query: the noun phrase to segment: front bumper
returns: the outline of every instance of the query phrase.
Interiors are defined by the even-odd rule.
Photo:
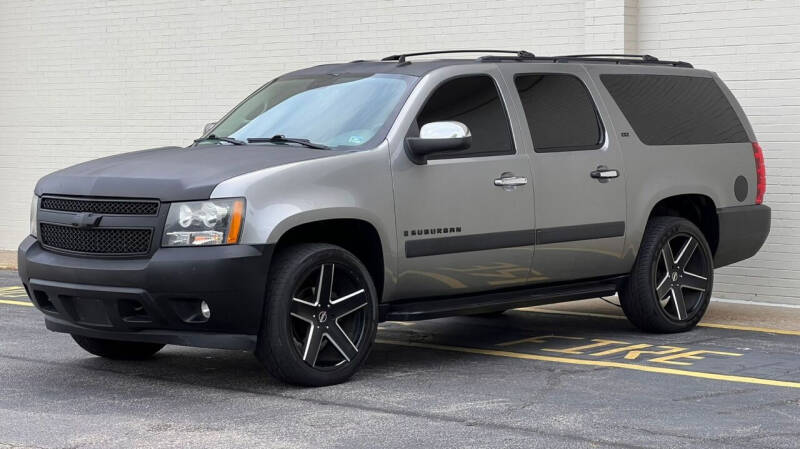
[[[715,269],[727,265],[752,257],[762,246],[770,232],[771,220],[771,209],[765,205],[750,205],[722,208],[717,210],[719,226],[719,237],[714,259]]]
[[[50,330],[99,338],[217,348],[253,350],[261,322],[272,245],[240,245],[187,248],[160,248],[147,258],[96,258],[63,254],[43,249],[35,238],[27,237],[18,250],[19,275],[34,305],[45,314],[46,326]],[[210,305],[211,315],[207,320],[198,313],[201,300]]]

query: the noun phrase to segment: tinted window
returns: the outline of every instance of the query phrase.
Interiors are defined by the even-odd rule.
[[[708,78],[667,75],[607,75],[601,75],[602,81],[642,142],[649,145],[671,145],[727,143],[749,141],[747,134],[735,111],[714,79]]]
[[[417,117],[418,127],[431,122],[452,120],[461,122],[468,126],[472,135],[472,144],[470,149],[453,155],[434,155],[428,159],[510,154],[514,152],[510,127],[505,109],[494,82],[490,76],[478,75],[457,78],[447,81],[435,90]]]
[[[520,97],[536,152],[600,149],[603,142],[603,132],[594,103],[583,83],[575,76],[560,74],[537,74],[533,75],[520,75],[515,78],[515,84]]]

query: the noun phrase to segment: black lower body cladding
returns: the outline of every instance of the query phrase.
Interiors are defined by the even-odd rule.
[[[714,264],[716,268],[728,265],[752,257],[762,246],[770,232],[771,220],[771,209],[765,205],[750,205],[718,209],[719,233],[718,245],[714,257]]]
[[[148,258],[102,258],[67,255],[43,249],[35,238],[27,237],[20,246],[18,254],[19,274],[34,303],[44,314],[48,329],[95,338],[233,349],[253,349],[262,318],[266,282],[273,245],[240,245],[187,248],[161,248]],[[210,318],[203,317],[199,306],[204,301],[210,309]]]

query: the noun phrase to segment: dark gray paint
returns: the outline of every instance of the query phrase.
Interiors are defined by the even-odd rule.
[[[256,145],[237,146],[229,145],[203,145],[184,148],[168,147],[125,153],[86,162],[47,175],[38,182],[35,191],[36,195],[57,194],[77,196],[143,198],[156,198],[162,201],[174,201],[207,199],[215,187],[222,181],[253,171],[301,161],[337,155],[342,152],[308,149],[296,146]]]

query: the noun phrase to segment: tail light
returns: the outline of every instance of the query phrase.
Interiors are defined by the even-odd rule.
[[[758,204],[762,204],[766,188],[766,173],[764,161],[763,151],[761,147],[757,142],[753,142],[752,144],[754,155],[756,169],[757,187],[755,203]]]

